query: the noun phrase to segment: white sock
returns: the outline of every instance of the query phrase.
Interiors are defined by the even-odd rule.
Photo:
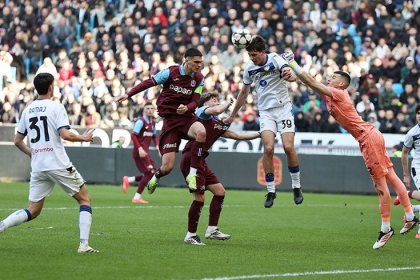
[[[412,221],[414,219],[414,215],[413,211],[409,212],[405,212],[405,216],[407,221]]]
[[[217,226],[208,226],[207,231],[206,229],[206,233],[209,233],[217,229]]]
[[[189,175],[196,175],[197,171],[197,169],[192,167],[190,167],[190,170]]]
[[[80,211],[79,214],[79,219],[80,239],[80,244],[83,245],[87,245],[90,233],[90,231],[92,220],[92,215],[90,212],[86,211]]]
[[[186,238],[189,238],[198,235],[195,233],[188,232],[187,231]]]
[[[274,193],[276,192],[275,187],[275,185],[274,181],[272,182],[266,182],[267,191],[270,192]]]
[[[134,196],[134,199],[140,199],[141,198],[141,194],[140,194],[136,192]]]
[[[386,222],[382,221],[381,230],[384,233],[388,233],[391,229],[389,220],[388,222]]]
[[[135,182],[135,178],[133,175],[132,177],[128,177],[128,181],[131,183]]]
[[[295,173],[291,173],[289,172],[291,177],[292,183],[292,188],[301,188],[300,181],[300,171]]]
[[[11,227],[19,225],[30,220],[30,214],[28,210],[26,209],[23,209],[16,211],[3,220],[4,230]]]

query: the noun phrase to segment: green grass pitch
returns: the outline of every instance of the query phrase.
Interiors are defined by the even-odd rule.
[[[404,236],[397,233],[384,248],[377,250],[371,249],[380,227],[377,196],[335,195],[306,193],[303,205],[294,205],[291,192],[280,192],[272,209],[263,209],[264,191],[232,191],[228,189],[219,225],[221,230],[232,235],[229,241],[204,240],[204,233],[208,220],[208,207],[211,197],[209,193],[202,213],[198,232],[207,246],[186,245],[182,242],[186,232],[188,208],[191,202],[191,195],[184,189],[158,188],[154,195],[143,195],[151,203],[141,207],[130,203],[136,188],[130,188],[129,194],[123,194],[121,188],[116,186],[88,185],[93,204],[93,222],[90,241],[91,246],[100,250],[100,254],[84,255],[77,254],[79,233],[77,203],[57,187],[47,200],[41,216],[31,222],[9,229],[0,235],[0,279],[226,279],[361,279],[417,279],[420,271],[419,252],[420,241],[414,238],[417,229]],[[26,207],[28,183],[0,183],[0,220],[15,210]],[[402,225],[403,210],[401,206],[392,206],[392,225],[398,233]]]

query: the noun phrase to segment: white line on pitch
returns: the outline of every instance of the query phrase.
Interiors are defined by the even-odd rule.
[[[413,270],[420,270],[420,265],[415,267],[401,267],[385,268],[369,269],[347,270],[320,271],[308,272],[282,273],[284,274],[271,274],[251,275],[247,275],[227,277],[207,278],[203,278],[200,280],[226,280],[249,279],[269,278],[280,277],[296,277],[303,276],[326,275],[333,275],[344,274],[361,273],[384,272],[400,271]]]

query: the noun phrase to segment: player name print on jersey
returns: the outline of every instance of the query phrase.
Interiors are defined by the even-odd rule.
[[[37,107],[29,108],[29,112],[30,114],[33,113],[45,112],[46,110],[46,106],[41,106],[43,107]]]

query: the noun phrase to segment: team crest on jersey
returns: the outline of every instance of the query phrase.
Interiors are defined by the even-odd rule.
[[[191,86],[194,87],[195,87],[196,83],[196,81],[194,80],[191,81]]]
[[[270,70],[270,65],[266,65],[264,68],[265,72],[266,71]]]

